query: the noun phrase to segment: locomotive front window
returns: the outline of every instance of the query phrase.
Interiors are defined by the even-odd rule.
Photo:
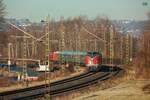
[[[88,51],[87,56],[93,57],[97,55],[101,55],[97,52],[89,52]]]

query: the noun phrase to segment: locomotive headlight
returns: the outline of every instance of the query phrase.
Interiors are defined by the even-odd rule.
[[[93,64],[93,57],[89,62],[89,64]]]
[[[89,64],[92,64],[91,60],[90,59]]]

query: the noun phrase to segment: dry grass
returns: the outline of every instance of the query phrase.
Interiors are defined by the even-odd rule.
[[[141,89],[141,86],[142,88],[145,84],[149,84],[150,82],[150,80],[126,80],[128,81],[124,81],[123,83],[117,85],[117,86],[102,90],[96,91],[97,92],[92,92],[89,94],[87,94],[83,96],[78,97],[72,100],[150,100],[150,96],[149,94],[145,94]]]
[[[134,75],[135,73],[135,78],[138,79],[149,79],[150,77],[150,61],[147,61],[146,63],[145,57],[149,56],[147,55],[142,51],[140,51],[137,56],[138,57],[134,58],[132,64],[129,66],[127,66],[131,68],[129,69],[133,69],[131,70],[135,72]]]
[[[150,84],[148,84],[144,86],[143,85],[142,90],[145,92],[143,93],[150,94]]]
[[[3,87],[7,87],[11,85],[10,81],[5,77],[1,78],[0,79],[0,87],[2,88]]]

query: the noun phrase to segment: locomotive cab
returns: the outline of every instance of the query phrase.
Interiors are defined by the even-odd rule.
[[[98,70],[98,69],[100,66],[102,62],[102,57],[100,53],[98,52],[87,52],[87,55],[85,57],[85,63],[88,68],[90,71],[94,71]]]

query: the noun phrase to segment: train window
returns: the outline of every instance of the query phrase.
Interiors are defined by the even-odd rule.
[[[87,55],[91,57],[93,57],[97,55],[101,55],[100,54],[99,52],[88,52]]]
[[[99,55],[99,53],[97,52],[93,52],[93,55]]]

